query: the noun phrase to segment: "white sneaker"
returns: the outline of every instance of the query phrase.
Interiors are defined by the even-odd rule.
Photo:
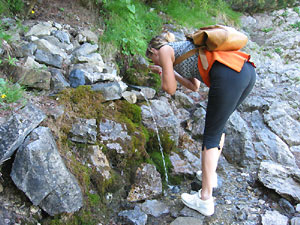
[[[213,188],[217,188],[218,187],[218,183],[217,174],[216,172],[214,177],[213,184]],[[198,180],[202,181],[202,171],[200,170],[196,172],[196,176]]]
[[[214,201],[213,197],[207,200],[201,200],[201,191],[200,189],[198,193],[192,194],[183,193],[181,196],[182,201],[186,206],[195,210],[206,216],[210,216],[214,214]]]

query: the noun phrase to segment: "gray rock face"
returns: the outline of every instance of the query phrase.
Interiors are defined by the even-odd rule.
[[[49,53],[38,49],[37,51],[36,49],[35,58],[36,56],[35,60],[40,63],[43,63],[49,66],[53,66],[57,68],[61,68],[62,66],[63,59],[60,55],[56,54]]]
[[[22,143],[28,134],[42,122],[47,116],[39,109],[33,105],[30,104],[23,108],[20,112],[15,114],[8,119],[6,123],[0,125],[0,165],[11,156],[14,152]]]
[[[285,216],[276,211],[268,211],[263,215],[262,216],[262,225],[268,225],[272,224],[273,225],[287,225],[288,223],[288,218]]]
[[[154,130],[158,129],[167,130],[170,135],[170,137],[177,145],[178,143],[179,133],[179,129],[180,125],[179,121],[171,109],[171,106],[166,102],[159,100],[151,100],[150,102],[150,106],[143,105],[141,108],[142,110],[142,117],[144,125],[149,128]]]
[[[121,81],[119,82],[101,83],[92,85],[91,87],[93,91],[100,91],[103,95],[103,96],[106,101],[119,99],[122,98],[122,93],[126,90],[127,86],[124,82]]]
[[[169,213],[169,209],[167,205],[162,202],[155,200],[146,200],[141,206],[142,211],[143,211],[147,214],[149,214],[155,217],[158,217],[164,214],[165,214]]]
[[[125,224],[140,225],[146,225],[148,217],[145,213],[141,211],[140,207],[136,206],[135,206],[134,210],[126,210],[119,213],[118,216],[122,218],[123,222],[127,223]]]
[[[262,162],[260,166],[259,171],[258,177],[261,182],[267,187],[271,189],[273,189],[279,194],[285,198],[289,199],[293,199],[297,201],[298,202],[300,202],[300,171],[298,168],[286,167],[282,165],[272,162],[266,161],[268,162]]]
[[[78,120],[75,124],[74,123],[70,132],[71,136],[71,140],[75,142],[86,143],[94,144],[96,141],[97,134],[97,130],[96,119],[88,119],[78,118]]]
[[[56,144],[49,128],[43,127],[38,127],[28,136],[18,151],[12,168],[11,177],[17,187],[23,191],[32,202],[34,205],[38,205],[45,210],[48,214],[53,215],[65,212],[73,212],[79,210],[82,206],[83,202],[81,190],[74,176],[67,170],[63,161],[58,152]]]
[[[157,196],[161,194],[162,192],[162,184],[160,175],[157,171],[154,165],[148,164],[143,164],[136,172],[135,183],[132,187],[129,194],[127,198],[127,200],[133,202],[152,198]]]

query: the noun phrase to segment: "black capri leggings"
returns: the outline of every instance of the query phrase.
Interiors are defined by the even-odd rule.
[[[222,133],[224,132],[224,128],[226,123],[230,116],[234,111],[242,102],[248,95],[252,89],[255,83],[256,75],[254,67],[248,62],[245,63],[242,69],[239,73],[220,63],[216,61],[210,71],[210,82],[211,84],[208,97],[208,103],[206,112],[205,127],[203,138],[203,144],[202,149],[203,151],[205,146],[207,150],[209,149],[217,147],[220,149],[219,145]]]

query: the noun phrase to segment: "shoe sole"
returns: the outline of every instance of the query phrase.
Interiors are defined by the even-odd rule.
[[[188,207],[195,210],[200,213],[206,216],[210,216],[214,214],[214,212],[210,213],[210,214],[202,212],[196,207],[192,205],[191,205],[182,199],[181,199],[184,204]]]

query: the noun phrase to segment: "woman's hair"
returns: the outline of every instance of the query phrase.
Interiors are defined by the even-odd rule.
[[[149,58],[153,53],[151,49],[153,48],[158,50],[169,42],[173,42],[175,41],[175,37],[173,33],[167,32],[165,32],[161,34],[151,39],[151,40],[148,45],[146,52],[146,56]]]

